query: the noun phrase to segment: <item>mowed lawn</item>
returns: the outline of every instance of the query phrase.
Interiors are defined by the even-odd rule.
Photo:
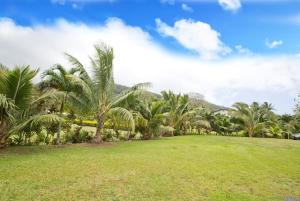
[[[119,142],[104,146],[70,145],[61,147],[49,146],[13,147],[0,151],[0,201],[19,200],[53,200],[57,201],[68,200],[143,201],[191,201],[195,200],[224,201],[228,200],[245,201],[281,201],[289,195],[300,199],[300,141],[269,139],[255,139],[231,137],[197,136],[186,136],[147,141]]]

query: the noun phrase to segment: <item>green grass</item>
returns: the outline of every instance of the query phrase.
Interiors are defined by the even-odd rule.
[[[0,152],[0,200],[6,201],[11,200],[96,200],[119,201],[127,200],[146,201],[192,201],[196,200],[221,201],[231,200],[240,201],[281,201],[288,196],[300,197],[300,141],[269,139],[257,139],[207,136],[188,136],[184,137],[165,138],[158,140],[146,141],[124,142],[117,143],[110,146],[92,146],[74,145],[61,147],[49,146],[12,147]]]

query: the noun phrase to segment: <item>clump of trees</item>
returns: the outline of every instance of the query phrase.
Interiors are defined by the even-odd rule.
[[[0,147],[12,144],[54,144],[84,142],[100,143],[105,140],[151,139],[155,137],[194,134],[259,137],[290,138],[292,134],[300,130],[298,112],[294,115],[278,115],[274,113],[274,109],[271,104],[267,103],[260,104],[255,102],[249,105],[241,102],[235,103],[231,109],[220,111],[212,111],[204,106],[193,104],[188,95],[176,94],[171,91],[163,91],[160,96],[149,95],[146,89],[151,85],[147,83],[140,83],[119,93],[115,93],[115,85],[113,75],[113,49],[102,42],[94,46],[95,50],[94,56],[90,58],[90,65],[92,73],[88,72],[82,63],[73,56],[65,54],[71,66],[67,68],[59,64],[55,65],[48,70],[42,73],[41,80],[38,84],[33,84],[33,79],[37,76],[38,70],[34,70],[29,66],[20,66],[10,69],[2,65],[0,67]]]

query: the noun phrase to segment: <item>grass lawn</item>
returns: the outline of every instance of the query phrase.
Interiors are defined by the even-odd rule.
[[[94,200],[117,201],[129,200],[140,201],[191,201],[195,200],[224,201],[228,200],[245,201],[281,201],[288,196],[300,197],[300,141],[269,139],[255,139],[231,137],[197,136],[183,136],[147,141],[122,142],[104,146],[72,145],[60,147],[50,146],[13,147],[0,151],[0,201],[19,200],[23,201],[32,200]]]

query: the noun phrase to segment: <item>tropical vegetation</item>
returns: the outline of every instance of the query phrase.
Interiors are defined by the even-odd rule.
[[[38,78],[38,70],[28,66],[17,66],[13,68],[9,68],[3,65],[0,66],[0,147],[16,144],[58,144],[84,142],[99,143],[106,141],[113,141],[135,139],[151,139],[166,136],[189,135],[216,135],[290,139],[293,134],[300,131],[300,120],[296,104],[295,115],[280,115],[276,114],[272,105],[266,102],[261,104],[255,102],[249,105],[241,102],[236,103],[230,108],[212,109],[186,94],[176,94],[171,91],[162,91],[160,95],[149,92],[150,83],[138,83],[131,87],[124,87],[120,90],[114,82],[113,71],[113,62],[114,56],[113,49],[104,43],[94,45],[95,54],[90,57],[90,64],[87,68],[76,58],[69,54],[65,54],[70,66],[64,66],[60,64],[56,64],[44,72]]]

